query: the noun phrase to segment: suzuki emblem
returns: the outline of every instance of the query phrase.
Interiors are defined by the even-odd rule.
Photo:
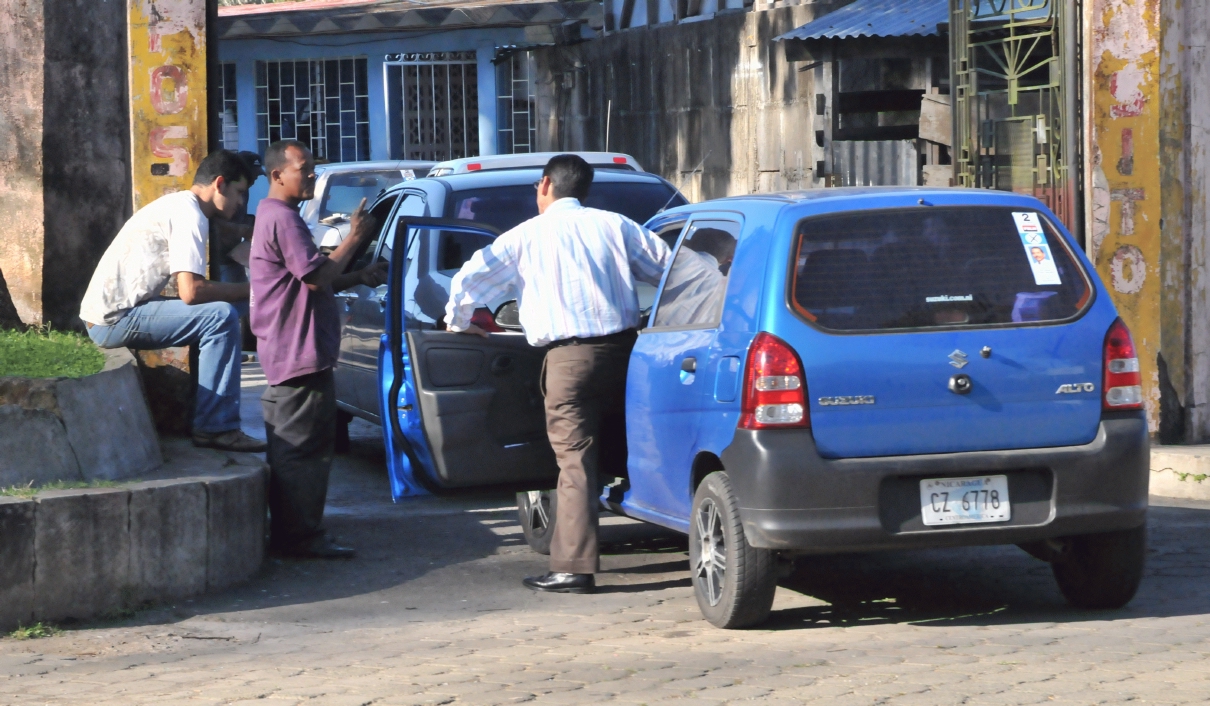
[[[948,357],[951,360],[950,365],[956,368],[960,369],[964,367],[968,364],[968,356],[963,351],[955,349]]]

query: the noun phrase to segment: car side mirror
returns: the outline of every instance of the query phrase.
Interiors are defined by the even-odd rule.
[[[496,324],[503,329],[508,330],[522,330],[521,324],[519,318],[519,308],[516,299],[506,302],[496,309],[494,317]]]

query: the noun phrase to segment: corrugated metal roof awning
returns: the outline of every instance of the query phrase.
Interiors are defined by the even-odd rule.
[[[856,1],[809,23],[777,37],[773,41],[792,40],[813,40],[835,38],[928,36],[940,36],[938,25],[949,21],[949,0],[856,0]]]

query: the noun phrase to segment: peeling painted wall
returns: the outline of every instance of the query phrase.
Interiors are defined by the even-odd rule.
[[[1202,442],[1210,439],[1210,236],[1207,221],[1210,214],[1210,75],[1206,46],[1210,38],[1210,0],[1093,0],[1085,5],[1087,88],[1088,169],[1086,175],[1090,251],[1138,345],[1150,425],[1163,443]]]
[[[207,141],[205,112],[206,96],[205,2],[201,0],[129,0],[130,35],[131,136],[134,206],[136,210],[165,194],[188,188],[197,165],[206,154]]]
[[[1132,332],[1143,374],[1144,398],[1152,433],[1159,430],[1160,392],[1158,358],[1161,348],[1160,304],[1161,286],[1160,70],[1161,0],[1092,0],[1085,4],[1085,27],[1089,28],[1085,61],[1089,91],[1086,132],[1090,140],[1086,188],[1091,257],[1114,296],[1120,314]]]
[[[633,154],[646,169],[668,179],[694,201],[736,194],[821,186],[815,166],[831,159],[815,136],[829,127],[831,104],[817,116],[816,94],[830,95],[830,72],[821,67],[799,72],[799,65],[786,60],[784,45],[771,39],[835,8],[837,4],[821,2],[771,10],[722,14],[706,20],[634,28],[585,43],[539,51],[538,140],[539,150],[604,150],[609,127],[608,149]]]

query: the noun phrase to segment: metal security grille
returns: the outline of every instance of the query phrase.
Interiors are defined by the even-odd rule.
[[[518,51],[496,64],[496,82],[498,94],[497,120],[499,125],[497,151],[502,154],[517,153],[528,153],[536,151],[536,59],[532,51]]]
[[[221,121],[222,129],[221,144],[224,149],[239,150],[238,119],[236,81],[236,65],[232,63],[221,63],[219,72],[218,93],[222,97],[221,114]]]
[[[317,160],[336,162],[368,160],[370,153],[367,59],[353,58],[256,62],[258,149],[262,154],[270,143],[284,139],[296,139],[309,145]]]
[[[479,155],[478,75],[475,52],[446,52],[442,53],[396,54],[386,56],[387,99],[392,158],[441,161]]]
[[[958,184],[1032,194],[1044,201],[1069,227],[1076,227],[1079,210],[1075,202],[1077,197],[1078,133],[1076,102],[1079,88],[1075,40],[1077,16],[1076,0],[951,0],[951,34],[955,98],[956,168]]]

